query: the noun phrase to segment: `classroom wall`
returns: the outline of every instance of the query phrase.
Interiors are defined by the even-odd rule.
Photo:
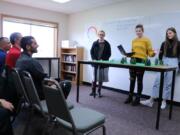
[[[84,38],[86,33],[87,26],[93,25],[98,27],[102,22],[112,21],[117,20],[124,18],[127,18],[139,16],[144,16],[155,15],[163,13],[167,13],[176,11],[180,11],[180,7],[177,5],[180,5],[180,1],[178,0],[173,0],[173,4],[171,0],[153,0],[149,1],[145,0],[127,0],[127,1],[99,8],[97,8],[83,12],[72,14],[69,17],[69,39],[77,41],[80,45],[84,47],[84,59],[87,60],[91,60],[89,52],[92,44]],[[111,68],[110,71],[111,73],[111,70],[115,70],[117,72],[125,72],[126,76],[117,76],[110,74],[110,82],[103,84],[106,86],[127,90],[129,89],[129,81],[128,70]],[[143,93],[147,95],[150,95],[154,79],[155,79],[156,74],[151,73],[151,74],[146,73],[144,81],[144,89]],[[83,80],[87,82],[91,82],[92,78],[92,70],[90,66],[84,66]],[[175,95],[175,99],[176,101],[180,101],[180,91],[178,91],[180,88],[180,84],[177,83],[176,88]],[[177,82],[179,82],[180,81],[180,77],[177,77]],[[134,32],[133,28],[131,32]]]
[[[0,1],[0,15],[2,14],[14,16],[28,18],[39,20],[45,21],[54,22],[59,24],[59,28],[58,33],[59,34],[58,39],[58,44],[59,46],[62,40],[66,40],[68,37],[68,25],[67,27],[68,21],[68,15],[67,15],[63,13],[54,12],[46,10],[35,8],[33,8],[25,6],[18,5],[5,2]]]

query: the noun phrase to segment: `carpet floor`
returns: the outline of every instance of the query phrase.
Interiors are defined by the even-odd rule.
[[[68,100],[72,102],[75,106],[80,106],[90,108],[98,111],[106,115],[106,124],[105,124],[107,131],[107,135],[180,135],[180,107],[174,106],[173,112],[173,116],[172,121],[168,119],[169,110],[169,106],[168,105],[167,109],[161,111],[160,126],[159,130],[156,130],[155,128],[157,109],[157,104],[156,102],[152,108],[145,107],[141,105],[134,107],[131,105],[126,105],[123,103],[127,96],[123,94],[107,90],[102,90],[103,97],[101,98],[94,98],[89,96],[90,90],[91,92],[91,87],[87,86],[81,86],[80,89],[80,102],[76,104],[76,86],[73,86],[72,90],[68,98]],[[21,114],[14,124],[14,127],[15,135],[21,135],[22,133],[24,120],[23,120],[25,116],[21,116],[24,114]],[[103,130],[99,129],[93,133],[91,134],[94,135],[101,135]]]

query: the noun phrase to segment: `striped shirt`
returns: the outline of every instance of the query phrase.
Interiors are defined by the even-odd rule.
[[[132,41],[132,52],[136,52],[135,53],[132,57],[134,58],[147,59],[148,56],[152,57],[154,56],[154,52],[152,48],[151,42],[148,38],[144,37],[140,38],[137,38]]]

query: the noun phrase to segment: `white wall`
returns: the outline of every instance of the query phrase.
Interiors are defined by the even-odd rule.
[[[173,4],[171,0],[150,0],[152,1],[144,0],[127,0],[127,2],[119,3],[111,5],[104,7],[94,9],[83,12],[72,14],[69,17],[69,38],[76,41],[82,46],[84,47],[85,51],[84,59],[86,60],[90,60],[90,56],[89,51],[91,47],[92,42],[87,41],[85,37],[86,35],[86,30],[87,26],[92,25],[99,27],[99,25],[103,22],[118,20],[124,18],[126,18],[140,16],[156,15],[156,14],[172,12],[176,11],[180,11],[180,1],[178,0],[173,0]],[[107,86],[127,90],[129,89],[128,71],[127,70],[119,69],[111,69],[109,70],[114,70],[117,72],[126,72],[127,76],[118,76],[118,77],[111,74],[110,75],[110,82],[105,84]],[[147,73],[144,79],[144,93],[150,95],[155,75],[153,74],[147,75]],[[84,73],[83,80],[89,82],[91,82],[92,71],[90,67],[85,66],[84,69]],[[175,95],[175,99],[176,101],[180,101],[180,93],[178,90],[180,87],[179,85],[177,85]],[[180,79],[178,76],[177,81],[178,83]],[[132,32],[134,32],[133,29]]]
[[[61,40],[64,40],[68,38],[68,25],[67,27],[68,21],[68,15],[62,13],[54,12],[46,10],[45,10],[23,6],[18,5],[5,2],[0,1],[0,14],[2,14],[14,16],[28,18],[40,20],[45,21],[54,22],[59,24],[59,35],[58,40],[59,38],[58,44],[62,43],[61,42]]]

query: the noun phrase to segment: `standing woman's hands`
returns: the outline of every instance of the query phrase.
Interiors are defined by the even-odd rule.
[[[156,52],[153,48],[153,53],[152,57],[154,57],[156,54]]]

